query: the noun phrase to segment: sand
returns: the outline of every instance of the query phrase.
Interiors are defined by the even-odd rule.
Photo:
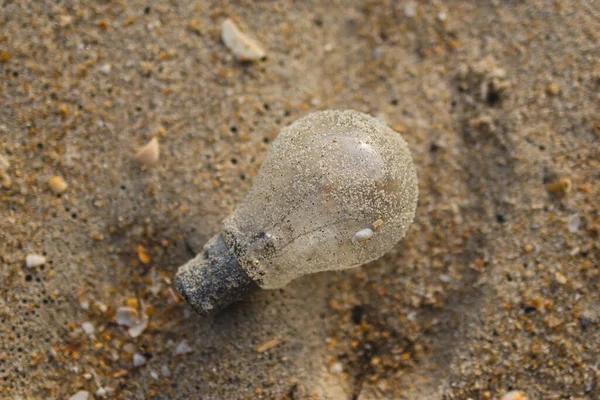
[[[202,1],[134,2],[4,2],[0,9],[0,395],[1,399],[66,399],[73,395],[122,399],[498,399],[516,389],[531,399],[600,399],[600,214],[597,207],[600,196],[600,5],[592,1],[463,1],[211,2]],[[248,191],[271,143],[281,128],[312,111],[338,108],[360,110],[382,119],[407,140],[418,170],[420,199],[416,219],[404,240],[382,259],[357,269],[306,276],[280,290],[259,292],[215,318],[199,318],[172,289],[172,275],[212,237]],[[222,21],[229,17],[265,49],[267,59],[240,63],[220,39]],[[139,334],[115,322],[115,312],[125,305],[149,321]],[[160,144],[160,156],[155,166],[143,167],[136,159],[136,152],[155,136]],[[45,264],[26,267],[27,255],[45,257]],[[67,186],[55,192],[48,181],[57,175]]]

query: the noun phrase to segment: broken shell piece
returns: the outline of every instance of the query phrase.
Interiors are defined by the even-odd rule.
[[[224,43],[233,53],[239,60],[246,61],[254,61],[259,60],[265,57],[266,53],[258,42],[241,32],[232,20],[227,19],[223,21],[222,28],[222,34],[221,36]]]
[[[149,318],[145,315],[144,315],[138,324],[133,326],[128,329],[128,334],[133,338],[140,336],[147,327],[148,326]]]
[[[157,138],[153,138],[137,152],[135,157],[138,162],[147,167],[151,167],[157,164],[159,157],[159,143]]]
[[[117,324],[129,327],[136,326],[139,322],[139,316],[137,310],[131,307],[119,307],[115,314],[115,320]]]
[[[26,256],[26,266],[30,268],[32,268],[40,266],[45,264],[47,259],[43,256],[38,254],[30,254]]]
[[[51,189],[55,194],[61,194],[65,192],[67,190],[68,186],[67,182],[61,177],[59,176],[55,176],[51,178],[48,182]]]
[[[91,396],[89,392],[82,390],[83,391],[79,391],[75,394],[68,399],[70,400],[86,400],[90,399],[90,395]]]
[[[352,241],[354,243],[360,243],[365,242],[372,238],[373,234],[372,230],[368,228],[359,231],[353,236]]]
[[[192,348],[190,347],[186,341],[187,340],[182,340],[178,345],[176,348],[175,353],[176,355],[185,354],[192,352]]]
[[[140,317],[136,309],[131,307],[119,307],[115,314],[115,321],[117,324],[125,326],[129,328],[128,331],[129,335],[133,338],[140,336],[147,327],[149,320],[148,316],[144,312],[141,317]]]

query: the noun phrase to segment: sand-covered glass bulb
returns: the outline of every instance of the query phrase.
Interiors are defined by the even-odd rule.
[[[236,298],[248,287],[255,286],[265,289],[276,289],[303,275],[326,270],[338,270],[355,267],[376,259],[388,251],[403,237],[414,217],[418,193],[416,171],[407,145],[403,138],[380,121],[366,114],[350,110],[321,111],[300,119],[281,131],[266,157],[252,188],[240,206],[225,220],[222,232],[208,243],[203,253],[181,268],[176,278],[176,286],[192,306],[202,314],[209,313]],[[216,249],[235,265],[224,267],[217,259]]]

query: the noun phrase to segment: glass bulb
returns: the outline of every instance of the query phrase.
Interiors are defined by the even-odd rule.
[[[303,275],[328,270],[338,270],[355,267],[376,259],[391,249],[405,234],[414,217],[418,195],[417,176],[407,144],[402,137],[377,119],[359,112],[348,110],[314,112],[281,131],[264,160],[254,184],[244,201],[225,221],[220,239],[213,239],[226,247],[250,280],[263,289],[276,289]],[[207,302],[212,306],[219,302],[215,292]],[[242,288],[243,284],[231,281],[235,288]],[[208,267],[196,264],[195,269]],[[178,289],[185,291],[185,287],[178,285]],[[190,303],[189,296],[182,292]]]

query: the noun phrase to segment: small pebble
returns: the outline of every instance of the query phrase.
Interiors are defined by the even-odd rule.
[[[267,351],[275,347],[280,343],[280,339],[279,338],[275,338],[261,344],[256,347],[256,351],[259,353],[262,353]]]
[[[3,169],[8,169],[10,166],[10,164],[7,158],[2,155],[0,155],[0,170]]]
[[[92,323],[88,322],[86,322],[82,324],[82,328],[85,333],[89,335],[91,335],[94,333],[95,329]]]
[[[501,400],[527,400],[527,397],[525,393],[520,391],[510,391],[502,396]]]
[[[341,363],[339,362],[334,362],[330,369],[331,373],[338,374],[342,372],[343,372],[343,367]]]
[[[410,2],[405,3],[404,8],[404,12],[406,16],[412,18],[416,16],[417,12],[417,3],[413,1],[408,1]]]
[[[160,373],[161,371],[162,376],[167,377],[167,378],[171,376],[171,373],[169,369],[166,365],[162,365]]]
[[[189,353],[193,351],[191,347],[187,344],[186,340],[182,340],[178,345],[175,352],[176,355],[185,354]]]
[[[157,138],[152,138],[149,142],[138,151],[135,156],[136,160],[146,167],[151,167],[157,164],[159,157],[160,153],[159,148],[159,143]]]
[[[565,275],[560,272],[556,272],[555,276],[556,280],[559,284],[563,285],[567,283],[567,279]]]
[[[242,32],[239,29],[232,20],[228,19],[223,21],[222,28],[222,32],[221,36],[224,43],[233,53],[239,60],[246,61],[255,61],[264,58],[266,54],[265,52],[259,43]]]
[[[150,375],[153,379],[158,380],[159,378],[158,373],[154,371],[152,371],[151,370]]]
[[[578,214],[574,214],[570,216],[569,216],[567,220],[568,229],[570,233],[574,233],[578,231],[580,226],[581,220],[581,219]]]
[[[82,391],[79,391],[75,394],[68,399],[70,400],[89,400],[91,397],[90,393],[87,391]]]
[[[138,353],[137,353],[133,355],[133,364],[135,368],[139,367],[145,364],[146,362],[146,358],[142,355]]]
[[[129,307],[119,307],[115,314],[115,320],[117,324],[129,327],[133,327],[139,323],[139,315],[136,309]]]
[[[12,180],[6,171],[2,169],[0,169],[0,181],[3,187],[6,189],[10,188],[12,184]]]
[[[548,184],[548,191],[558,198],[565,197],[571,191],[572,185],[570,178],[561,178]]]
[[[51,189],[55,194],[61,194],[65,192],[67,190],[68,186],[67,182],[61,177],[59,176],[53,176],[48,182]]]
[[[363,243],[367,241],[372,238],[373,234],[372,230],[368,228],[366,228],[359,231],[354,235],[352,239],[352,243]]]
[[[383,224],[384,223],[382,219],[377,219],[372,225],[373,230],[378,230]]]
[[[108,75],[111,71],[111,64],[107,63],[100,67],[100,72],[106,75]]]
[[[559,94],[560,90],[560,86],[559,85],[555,83],[551,83],[547,88],[547,92],[552,95],[555,95]]]
[[[442,22],[446,21],[447,17],[446,13],[442,12],[440,12],[439,14],[438,12],[437,19],[441,22]]]
[[[26,256],[26,266],[30,268],[32,268],[40,266],[45,264],[47,259],[43,256],[38,254],[30,254]]]

